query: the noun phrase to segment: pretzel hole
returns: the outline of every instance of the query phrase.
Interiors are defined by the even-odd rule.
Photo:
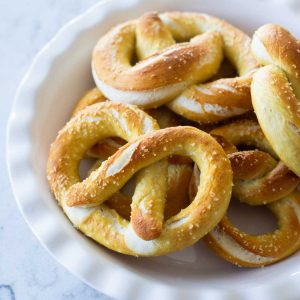
[[[111,137],[100,141],[93,146],[92,147],[88,152],[88,155],[99,158],[104,160],[115,153],[120,147],[127,143],[128,142],[119,137]]]
[[[246,204],[239,202],[238,200],[232,199],[227,213],[229,219],[236,227],[245,232],[249,234],[258,235],[273,232],[278,228],[278,226],[276,218],[266,206],[250,206]]]
[[[130,62],[131,66],[132,66],[136,65],[139,61],[136,50],[136,47],[132,47],[134,48],[131,55]]]
[[[255,146],[250,144],[240,144],[236,145],[236,146],[239,152],[240,151],[244,151],[255,150],[259,149]]]
[[[108,200],[104,202],[104,205],[106,205],[110,208],[115,210],[120,216],[129,221],[130,221],[131,214],[131,210],[132,196],[133,196],[136,185],[136,177],[135,175],[120,189],[120,193],[118,193],[109,198]]]
[[[224,78],[231,78],[239,76],[237,70],[233,64],[226,58],[225,57],[217,73],[211,78],[207,81],[209,82]]]
[[[90,157],[85,157],[80,161],[79,168],[79,172],[80,178],[82,181],[88,177],[91,169],[95,167],[95,163],[97,162],[97,159]]]

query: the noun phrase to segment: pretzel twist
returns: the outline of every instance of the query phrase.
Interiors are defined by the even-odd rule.
[[[300,181],[299,177],[289,170],[287,166],[280,161],[276,161],[276,156],[256,121],[248,120],[240,120],[217,128],[211,131],[211,134],[224,137],[227,143],[224,149],[228,154],[234,174],[233,196],[237,198],[242,202],[252,205],[260,205],[269,203],[277,200],[291,193],[296,187]],[[264,151],[253,150],[255,151],[239,151],[234,149],[233,145],[245,145],[255,147]],[[228,146],[230,143],[232,146]]]
[[[155,107],[167,103],[168,107],[186,118],[203,123],[215,122],[226,118],[245,113],[252,108],[250,94],[251,72],[257,67],[257,63],[250,51],[250,38],[238,29],[223,21],[205,14],[187,13],[178,13],[174,12],[164,14],[148,13],[136,20],[127,22],[116,27],[100,39],[93,52],[92,67],[93,75],[98,88],[112,101],[119,101],[137,105],[144,108]],[[236,68],[240,77],[229,79],[221,79],[211,83],[195,85],[195,83],[204,82],[218,72],[223,56],[223,52]],[[134,51],[137,55],[138,63],[134,66],[131,61]],[[190,42],[175,43],[188,40]]]
[[[165,207],[164,212],[164,219],[166,220],[180,212],[180,210],[188,206],[190,202],[188,194],[190,180],[192,175],[193,169],[190,164],[168,164],[168,184]],[[105,205],[114,210],[122,217],[127,220],[130,220],[131,214],[131,208],[132,198],[125,194],[120,192],[117,192],[105,202]],[[95,165],[90,171],[90,173],[95,170],[101,165],[102,161],[97,161]]]
[[[100,103],[86,108],[73,118],[69,122],[60,132],[57,138],[51,146],[48,163],[48,178],[50,186],[59,202],[74,225],[88,236],[109,248],[125,254],[146,256],[155,255],[161,255],[181,249],[194,243],[214,227],[223,216],[228,206],[231,193],[232,175],[229,161],[221,147],[207,134],[197,129],[190,127],[176,127],[159,130],[154,120],[136,108],[119,104],[107,103]],[[161,159],[175,153],[189,156],[195,161],[201,170],[203,178],[194,201],[186,208],[163,223],[161,234],[155,239],[148,241],[142,239],[135,233],[137,229],[142,230],[149,227],[140,227],[140,222],[146,220],[155,225],[159,224],[163,219],[163,215],[166,187],[167,164]],[[78,171],[78,164],[83,155],[94,143],[103,138],[116,135],[131,141],[121,148],[86,179],[80,183]],[[132,215],[130,223],[115,212],[102,203],[120,189],[138,170],[137,185],[133,196],[132,207]],[[155,131],[142,136],[139,135],[156,129]],[[149,239],[153,238],[150,231]],[[160,180],[156,179],[158,173]],[[151,219],[147,218],[149,213]],[[143,176],[138,176],[143,172]]]
[[[259,122],[264,133],[276,153],[285,164],[295,173],[300,176],[300,117],[300,42],[287,31],[283,28],[277,25],[269,24],[259,28],[253,36],[252,51],[260,63],[265,66],[258,71],[254,76],[251,89],[253,105]]]

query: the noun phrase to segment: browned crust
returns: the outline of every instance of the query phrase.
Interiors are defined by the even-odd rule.
[[[268,64],[272,64],[276,65],[284,70],[287,74],[293,86],[297,89],[297,94],[299,98],[300,86],[299,88],[300,81],[300,42],[288,31],[284,28],[278,25],[274,24],[268,24],[261,27],[255,32],[254,37],[259,39],[262,43],[266,49],[270,57],[270,61],[259,61],[264,65]],[[255,55],[259,58],[259,54],[254,51],[254,55]]]
[[[231,255],[230,250],[223,247],[210,233],[204,237],[204,240],[212,250],[225,259],[230,262],[237,265],[247,267],[255,267],[269,265],[281,260],[297,251],[300,246],[300,224],[295,206],[299,206],[300,202],[300,196],[299,192],[295,192],[284,198],[269,205],[269,208],[277,218],[279,228],[274,232],[262,235],[251,235],[241,231],[230,222],[228,218],[224,218],[218,225],[216,231],[226,235],[230,237],[244,249],[254,254],[262,257],[269,258],[269,262],[262,262],[252,263],[246,260],[241,256],[239,257]]]
[[[250,75],[245,77],[241,77],[220,79],[209,83],[192,86],[184,91],[179,97],[185,97],[187,102],[189,101],[194,101],[202,108],[201,112],[186,108],[180,104],[177,104],[176,100],[168,103],[167,106],[175,112],[191,120],[204,124],[215,123],[225,119],[244,114],[253,109],[251,99],[250,89],[252,78]],[[206,105],[216,106],[216,110],[210,109],[206,109]],[[219,110],[227,111],[227,114],[220,114]]]
[[[162,224],[153,218],[148,218],[141,214],[140,210],[133,210],[131,216],[131,222],[136,234],[145,240],[152,240],[157,238],[161,235],[162,229]]]
[[[72,186],[66,195],[68,199],[68,205],[72,206],[76,206],[94,204],[98,203],[100,194],[110,186],[117,190],[123,186],[127,180],[126,179],[130,177],[141,168],[147,165],[151,160],[151,163],[155,162],[174,153],[176,147],[183,143],[186,144],[187,141],[200,138],[201,142],[205,143],[205,137],[197,137],[198,128],[178,126],[159,130],[153,133],[145,135],[142,138],[131,143],[128,143],[122,147],[112,156],[107,159],[103,164],[97,178],[93,179],[94,182],[92,186],[90,180],[85,180]],[[123,152],[125,150],[132,144],[137,142],[139,141],[138,145],[127,165],[120,171],[112,176],[106,178],[105,174],[110,165],[114,163]]]
[[[126,57],[128,58],[127,67],[121,65],[110,56],[117,50],[115,50],[118,39],[127,39],[128,33],[124,31],[130,31],[130,35],[134,34],[133,28],[130,23],[120,28],[120,32],[116,35],[115,30],[110,32],[105,38],[106,43],[101,39],[98,43],[93,53],[93,64],[99,78],[106,83],[117,89],[125,91],[141,91],[150,90],[182,82],[188,80],[192,83],[196,81],[193,74],[199,67],[199,62],[204,61],[212,55],[211,50],[212,47],[222,47],[222,40],[217,32],[209,33],[200,40],[197,44],[187,43],[177,44],[168,48],[168,49],[156,54],[158,58],[155,62],[148,64],[147,61],[153,58],[151,56],[129,68],[130,60],[130,56]]]
[[[257,122],[250,120],[239,120],[219,127],[211,131],[213,136],[221,136],[224,138],[220,145],[224,145],[228,149],[232,143],[237,146],[240,144],[250,145],[269,152],[256,151],[241,151],[233,152],[226,151],[230,160],[234,175],[234,180],[233,195],[241,201],[251,205],[260,205],[269,203],[277,200],[287,195],[293,191],[300,182],[299,177],[289,170],[282,162],[276,163],[276,160],[270,155],[274,155],[273,151],[263,134]]]
[[[105,159],[115,153],[119,148],[125,144],[125,141],[117,137],[113,137],[100,141],[91,148],[87,153],[87,155],[93,157],[101,159]],[[156,119],[160,127],[161,128],[165,128],[180,125],[182,118],[165,107],[160,107],[158,108],[146,110],[147,113],[155,119]],[[98,103],[107,101],[105,97],[98,88],[93,88],[86,92],[83,97],[78,100],[72,113],[72,116],[74,116],[80,111],[88,106]],[[181,157],[181,163],[185,163],[190,160],[185,159]],[[179,161],[179,158],[177,158],[173,161]]]
[[[269,171],[273,170],[275,168],[276,164],[275,160],[267,153],[257,150],[252,151],[246,151],[236,152],[228,155],[231,162],[231,167],[232,167],[235,179],[249,180],[257,178],[265,175]]]
[[[74,225],[84,233],[107,247],[120,252],[133,255],[162,255],[192,245],[217,224],[224,214],[227,208],[231,193],[232,175],[229,161],[220,145],[206,133],[191,127],[172,127],[141,136],[125,145],[106,161],[84,181],[79,183],[77,163],[94,141],[103,135],[118,135],[129,140],[139,135],[141,131],[133,126],[142,125],[144,118],[148,118],[153,124],[153,131],[157,128],[156,122],[135,107],[105,102],[88,107],[72,118],[60,132],[57,138],[51,147],[48,164],[48,178],[50,186],[60,203],[67,201],[72,204],[99,204],[106,200],[117,191],[136,171],[149,168],[155,163],[162,174],[162,169],[159,164],[163,158],[175,153],[183,156],[188,155],[193,158],[204,174],[204,179],[194,202],[174,216],[165,222],[164,230],[154,244],[158,246],[150,252],[136,252],[126,241],[121,231],[116,230],[116,225],[126,228],[130,225],[113,210],[102,204],[83,221]],[[121,169],[114,169],[110,175],[106,174],[108,169],[128,147],[135,150],[130,155],[129,161],[124,164]],[[124,125],[120,118],[127,121],[128,130],[135,132],[129,135],[120,125]],[[118,119],[114,119],[111,112],[114,108],[120,115]],[[77,147],[72,147],[75,143]]]
[[[211,133],[211,135],[222,147],[226,153],[227,154],[233,153],[237,152],[237,148],[225,138],[223,136]]]

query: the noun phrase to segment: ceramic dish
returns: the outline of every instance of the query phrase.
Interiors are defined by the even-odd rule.
[[[93,84],[90,67],[90,56],[92,48],[100,36],[117,23],[137,17],[146,11],[155,10],[159,11],[178,10],[206,12],[226,19],[250,34],[261,25],[270,22],[278,23],[286,27],[300,38],[299,17],[286,7],[276,6],[273,1],[207,0],[198,1],[188,0],[128,0],[114,0],[97,5],[65,26],[47,46],[39,54],[19,87],[9,122],[7,145],[7,158],[11,182],[19,207],[32,230],[42,243],[59,262],[84,281],[98,290],[119,299],[165,299],[215,299],[219,300],[232,299],[299,299],[300,291],[300,252],[280,263],[262,269],[246,269],[238,268],[215,256],[201,242],[183,251],[159,258],[136,258],[117,254],[96,244],[74,229],[51,195],[46,178],[46,163],[50,144],[54,139],[58,131],[68,119],[75,101]],[[252,218],[249,225],[255,223]]]

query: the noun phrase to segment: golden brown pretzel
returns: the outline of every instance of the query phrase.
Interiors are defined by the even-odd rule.
[[[300,177],[300,119],[300,42],[285,29],[277,25],[268,24],[262,27],[257,30],[253,37],[252,48],[253,53],[261,64],[267,66],[262,68],[255,74],[251,89],[253,105],[263,132],[276,153],[285,164]]]
[[[169,108],[189,119],[204,123],[213,122],[244,113],[252,108],[250,97],[251,72],[258,66],[250,51],[250,38],[238,29],[223,21],[208,15],[203,14],[171,12],[162,14],[150,13],[144,15],[137,20],[129,21],[114,28],[110,32],[100,39],[94,50],[92,63],[94,79],[98,87],[110,100],[126,102],[144,107],[154,107],[168,102]],[[221,79],[214,82],[197,86],[192,84],[203,82],[216,73],[219,68],[223,55],[223,49],[226,56],[234,65],[241,76],[233,79]],[[131,61],[134,51],[136,51],[139,62],[133,66]],[[174,41],[187,41],[191,42],[179,43]],[[134,42],[136,38],[136,50]]]
[[[104,102],[88,106],[85,110],[81,110],[65,127],[65,135],[59,134],[56,140],[59,149],[58,153],[54,151],[50,151],[49,160],[52,164],[52,170],[55,176],[56,169],[62,168],[60,155],[62,155],[66,152],[76,152],[66,156],[66,160],[73,162],[78,163],[81,158],[81,152],[84,145],[75,140],[74,145],[69,145],[69,147],[60,144],[68,143],[76,134],[78,139],[89,138],[89,148],[97,142],[111,136],[118,136],[127,140],[131,140],[148,132],[159,129],[157,122],[152,118],[136,107],[116,104],[109,102]],[[162,175],[162,179],[156,183],[156,188],[152,192],[153,197],[158,199],[157,202],[165,200],[165,196],[167,185],[167,162],[160,161],[139,172],[140,177],[136,180],[138,185],[147,187],[141,189],[137,188],[136,193],[141,196],[145,195],[146,202],[151,199],[146,199],[151,189],[151,184],[158,175]],[[160,234],[163,219],[163,215],[159,215],[161,221],[157,218],[151,223],[151,227],[147,233],[149,238]],[[67,174],[74,172],[75,165],[71,165],[67,171],[66,169]],[[59,180],[53,182],[53,190],[60,182]],[[156,202],[151,213],[156,214]],[[79,179],[74,176],[78,175],[77,172],[73,176],[72,180]],[[58,192],[65,192],[58,188]]]
[[[141,111],[134,107],[110,103],[100,103],[86,108],[69,121],[67,125],[62,129],[51,147],[48,163],[48,177],[49,183],[56,197],[75,226],[90,237],[109,248],[126,254],[147,256],[154,255],[161,255],[178,250],[193,244],[215,226],[223,216],[227,208],[231,194],[232,174],[229,161],[219,144],[207,134],[197,129],[190,127],[176,127],[159,130],[139,137],[141,131],[156,130],[155,121]],[[146,226],[137,227],[145,220],[155,225],[159,224],[163,219],[163,215],[166,175],[166,163],[161,159],[175,153],[189,156],[195,161],[201,170],[203,178],[194,201],[187,207],[174,216],[164,222],[160,236],[150,241],[145,241],[138,236],[133,229],[135,223],[135,230],[150,229]],[[99,139],[116,135],[131,141],[121,148],[86,179],[80,183],[77,167],[86,150]],[[139,170],[135,192],[133,197],[131,222],[127,221],[102,203],[121,188],[131,176]],[[149,211],[152,219],[147,219]],[[160,180],[152,174],[159,176]],[[150,173],[149,168],[154,168]],[[143,176],[139,175],[144,172]]]
[[[299,183],[300,179],[281,162],[277,162],[273,151],[261,130],[257,122],[250,120],[239,120],[219,127],[211,131],[211,134],[221,136],[226,139],[227,143],[224,149],[228,154],[234,174],[234,178],[233,195],[241,201],[251,205],[260,205],[269,203],[277,200],[287,195],[293,191]],[[244,151],[238,152],[233,147],[228,147],[228,143],[235,145],[246,145],[254,147],[264,151],[264,152],[256,150],[252,151]]]

